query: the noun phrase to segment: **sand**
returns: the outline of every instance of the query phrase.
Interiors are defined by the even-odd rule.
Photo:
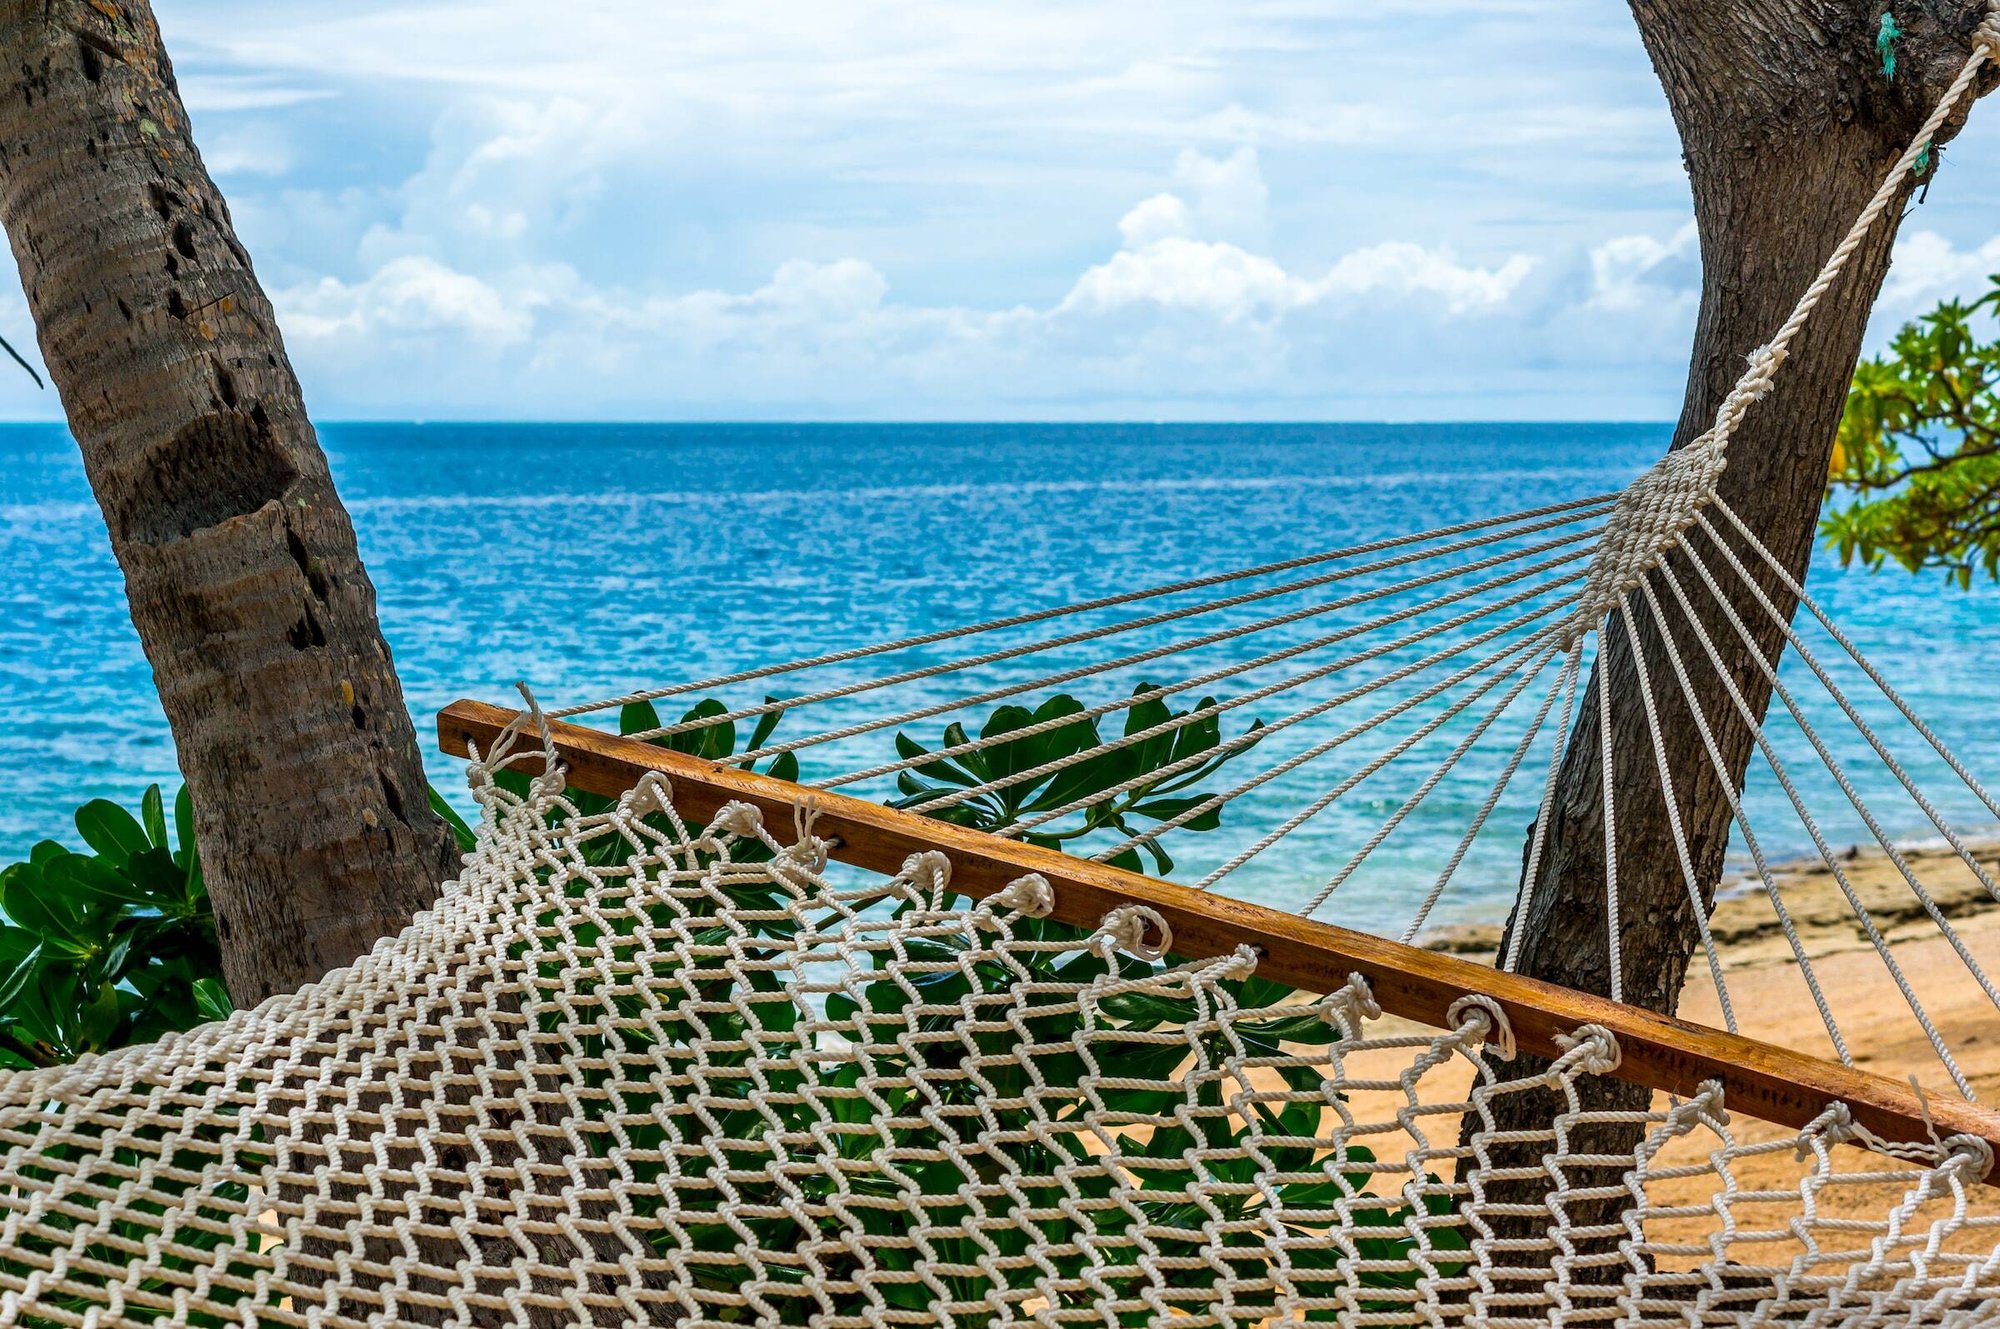
[[[1956,1089],[1831,869],[1818,859],[1775,867],[1772,878],[1857,1066],[1900,1078],[1915,1073],[1928,1091],[1950,1095]],[[1851,847],[1836,857],[1842,876],[1868,912],[1917,996],[1981,1099],[2000,1099],[2000,1015],[1889,856],[1878,848]],[[1726,883],[1710,923],[1741,1033],[1814,1055],[1832,1056],[1834,1046],[1761,881]],[[2000,906],[1952,849],[1925,845],[1901,848],[1899,854],[1952,926],[1967,954],[1988,968],[2000,969]],[[1704,958],[1697,955],[1679,1013],[1683,1018],[1720,1027],[1723,1023],[1718,997]],[[1455,927],[1421,938],[1427,946],[1491,963],[1498,927]],[[1989,841],[1974,845],[1975,859],[2000,880],[2000,850]]]
[[[1816,860],[1774,869],[1774,882],[1797,927],[1799,940],[1858,1067],[1902,1079],[1913,1073],[1932,1095],[1952,1097],[1957,1090],[1829,867]],[[1852,848],[1836,857],[1842,875],[1876,922],[1890,951],[1982,1103],[2000,1102],[2000,1013],[1883,850]],[[1832,1042],[1760,881],[1726,885],[1711,924],[1741,1033],[1815,1055],[1831,1056]],[[1930,892],[1968,955],[1989,969],[2000,973],[2000,906],[1950,848],[1923,846],[1900,850],[1905,863]],[[1744,1161],[1736,1179],[1746,1190],[1763,1187],[1796,1192],[1800,1169],[1790,1150]],[[1887,1183],[1827,1194],[1824,1213],[1877,1219],[1902,1188]],[[1679,1013],[1684,1018],[1721,1028],[1720,1005],[1704,959],[1697,956]],[[1427,944],[1490,962],[1499,929],[1453,928],[1424,939]],[[1767,1140],[1791,1133],[1734,1113],[1731,1127],[1742,1140]],[[1660,1199],[1701,1204],[1714,1183],[1711,1177],[1690,1179],[1685,1196],[1663,1186]],[[1975,858],[2000,880],[2000,851],[1990,841],[1974,846]],[[1868,1165],[1857,1150],[1837,1152],[1843,1167]]]

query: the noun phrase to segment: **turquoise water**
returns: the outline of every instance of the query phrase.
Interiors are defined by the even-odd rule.
[[[518,678],[560,704],[1602,492],[1627,480],[1666,445],[1664,426],[1331,425],[1257,426],[489,426],[329,425],[323,435],[381,597],[381,614],[422,732],[435,709],[458,695],[505,699]],[[0,862],[66,826],[69,810],[92,795],[132,800],[148,781],[174,778],[171,744],[123,604],[122,586],[73,447],[58,427],[0,427],[0,556],[8,570],[0,617]],[[1978,772],[2000,776],[2000,593],[1947,591],[1939,580],[1844,571],[1823,560],[1812,587]],[[1386,923],[1411,883],[1428,882],[1506,752],[1469,762],[1343,892],[1345,919]],[[1520,829],[1512,822],[1482,843],[1439,918],[1496,917],[1510,897]],[[1322,877],[1398,800],[1385,795],[1317,823],[1303,850],[1305,877]],[[1808,843],[1767,778],[1757,778],[1751,796],[1774,851],[1799,853]],[[1296,892],[1301,858],[1272,855],[1231,880],[1241,893],[1275,900]],[[1870,795],[1889,787],[1855,740],[1836,747]],[[1915,809],[1884,799],[1883,822],[1898,836],[1929,830]],[[1947,812],[1983,826],[1976,804],[1939,784]],[[456,764],[433,757],[434,779],[456,788]]]

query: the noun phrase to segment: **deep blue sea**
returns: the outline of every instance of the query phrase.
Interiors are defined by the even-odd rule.
[[[1606,491],[1629,479],[1666,445],[1664,425],[823,425],[707,426],[346,424],[326,426],[322,435],[380,595],[381,615],[423,735],[436,708],[459,695],[507,700],[518,678],[556,705]],[[23,854],[36,838],[69,835],[69,811],[94,795],[134,802],[147,782],[175,780],[174,755],[124,603],[122,584],[73,446],[59,427],[5,426],[0,443],[0,862]],[[1978,773],[2000,778],[2000,592],[1950,590],[1937,578],[1843,570],[1822,556],[1811,586]],[[1346,920],[1388,923],[1391,899],[1431,875],[1493,773],[1475,759],[1343,891]],[[1498,918],[1512,893],[1517,827],[1478,851],[1439,919]],[[1770,779],[1758,774],[1750,798],[1770,850],[1783,857],[1809,847]],[[1246,868],[1231,888],[1276,901],[1296,886],[1296,859]],[[1891,789],[1852,736],[1836,744],[1866,796]],[[1320,824],[1316,873],[1367,820]],[[1931,829],[1906,802],[1884,799],[1883,822],[1898,837]],[[1938,781],[1941,806],[1978,830],[1991,820],[1970,798]],[[433,777],[449,790],[463,787],[455,762],[433,756]],[[1805,780],[1816,797],[1842,803],[1830,784]],[[1828,836],[1860,837],[1834,820]]]

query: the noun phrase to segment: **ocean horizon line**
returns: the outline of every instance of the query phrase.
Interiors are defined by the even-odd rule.
[[[1257,417],[1153,418],[954,417],[898,419],[862,417],[796,417],[630,418],[606,417],[460,417],[328,416],[313,418],[314,428],[368,426],[407,428],[452,427],[702,428],[817,427],[893,428],[996,427],[1023,428],[1251,428],[1318,427],[1536,429],[1575,427],[1673,427],[1678,421],[1668,418],[1609,417],[1493,418],[1261,418]],[[63,418],[0,419],[0,428],[69,427]]]

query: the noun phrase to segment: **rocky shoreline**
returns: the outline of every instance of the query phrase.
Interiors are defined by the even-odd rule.
[[[1927,910],[1892,857],[1879,846],[1850,845],[1836,854],[1839,875],[1818,857],[1774,865],[1770,878],[1809,956],[1872,944],[1841,884],[1841,876],[1889,943],[1938,934]],[[1727,879],[1721,887],[1709,927],[1725,967],[1733,969],[1794,958],[1763,880],[1753,875]],[[1954,850],[1942,843],[1928,841],[1897,846],[1898,854],[1944,916],[1955,924],[1979,918],[2000,905]],[[1492,963],[1503,931],[1500,923],[1455,923],[1432,928],[1416,940],[1423,948]],[[1991,835],[1965,842],[1989,876],[2000,882],[2000,846]]]

